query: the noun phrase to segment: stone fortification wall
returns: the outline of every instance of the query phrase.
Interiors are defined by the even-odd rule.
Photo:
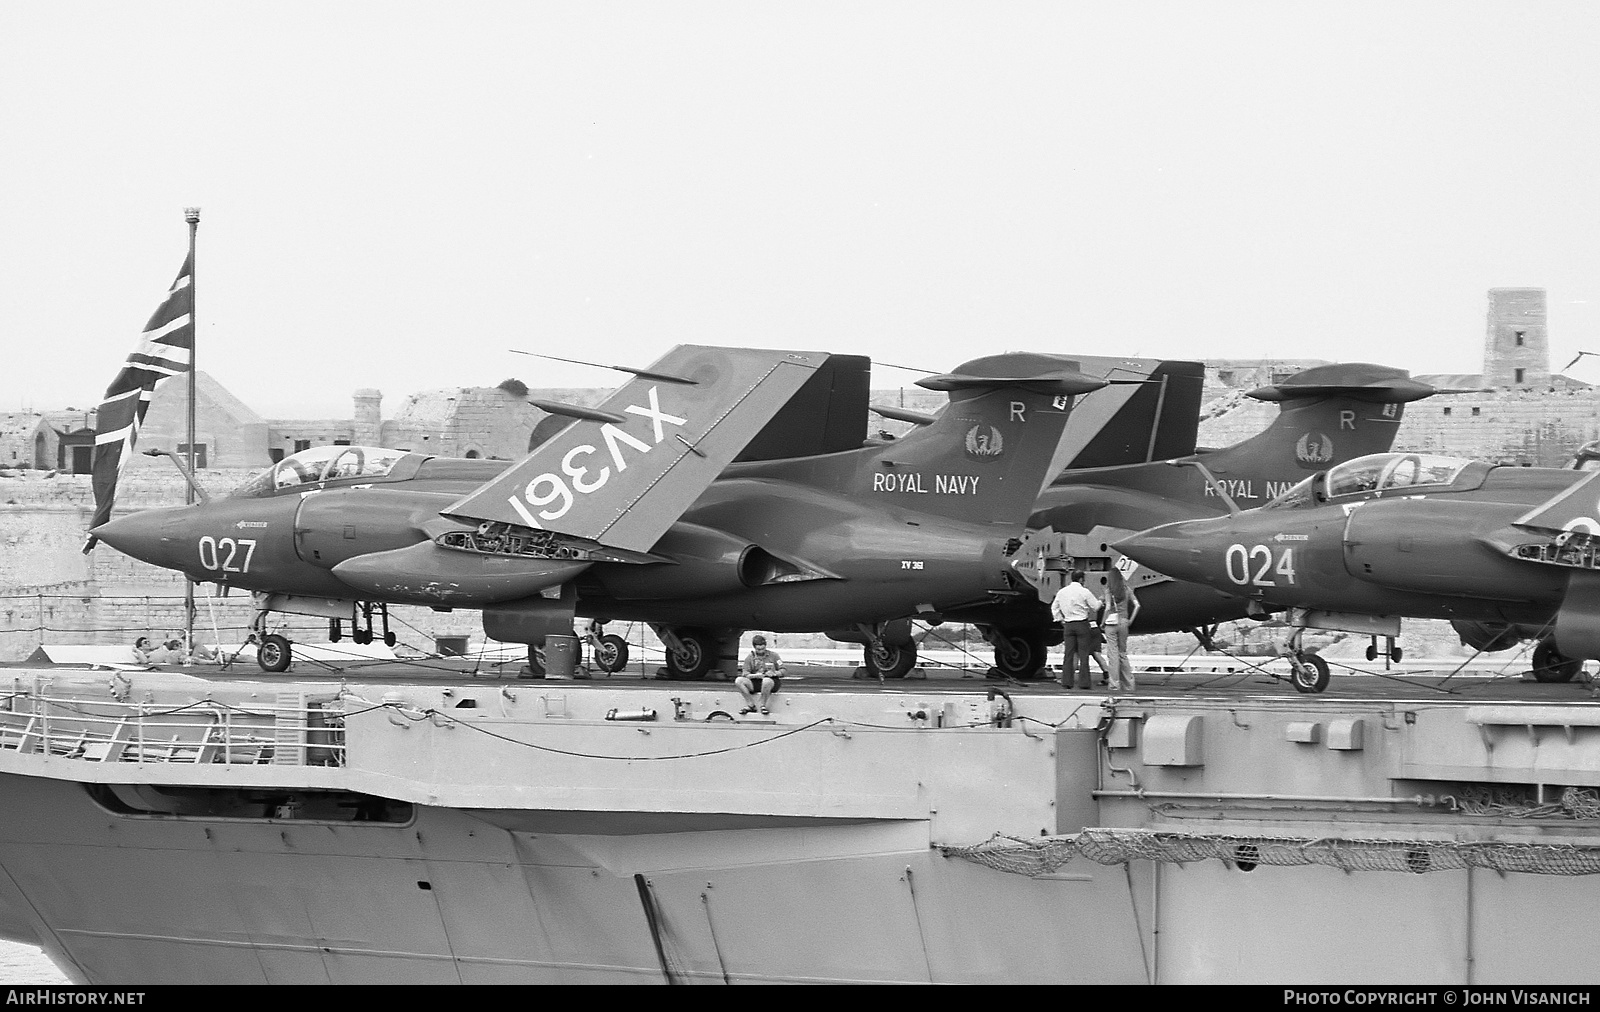
[[[471,387],[418,392],[405,398],[395,416],[380,422],[380,445],[450,456],[516,460],[528,453],[530,434],[547,413],[527,403],[531,397],[594,407],[613,392],[602,388],[528,390],[523,396],[498,387]]]
[[[1510,463],[1525,463],[1537,466],[1561,466],[1568,462],[1576,449],[1584,443],[1600,437],[1600,390],[1593,388],[1567,388],[1559,385],[1535,390],[1503,390],[1490,394],[1440,395],[1408,406],[1395,444],[1399,448],[1438,452]]]

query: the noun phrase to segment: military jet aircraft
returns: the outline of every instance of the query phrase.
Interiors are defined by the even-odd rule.
[[[1501,649],[1535,638],[1534,673],[1540,681],[1565,681],[1577,674],[1583,658],[1600,658],[1600,510],[1598,471],[1507,466],[1429,454],[1397,452],[1360,457],[1309,477],[1264,506],[1232,515],[1166,524],[1116,541],[1116,550],[1169,576],[1246,598],[1263,611],[1289,610],[1295,632],[1288,645],[1297,690],[1320,692],[1329,680],[1326,661],[1300,649],[1300,635],[1306,627],[1398,636],[1401,617],[1448,619],[1467,644],[1481,650]]]
[[[838,377],[827,355],[683,347],[650,366],[597,409],[544,404],[573,420],[515,466],[364,447],[329,447],[290,456],[231,495],[192,506],[142,511],[112,520],[92,531],[100,540],[143,561],[256,593],[260,664],[269,671],[288,667],[292,646],[265,626],[271,611],[310,614],[367,625],[394,603],[482,609],[486,635],[537,647],[549,634],[570,632],[575,616],[650,622],[668,646],[668,670],[677,677],[702,677],[718,658],[736,650],[740,630],[811,631],[854,627],[878,645],[888,621],[979,601],[1010,586],[1007,560],[1054,459],[1075,396],[1105,386],[1061,357],[1024,354],[988,356],[918,382],[951,397],[938,419],[898,440],[807,456],[731,463],[753,438],[760,441],[789,401],[825,402]]]
[[[1061,472],[1036,502],[1027,524],[1033,537],[1053,533],[1087,534],[1098,529],[1127,533],[1182,519],[1223,515],[1239,503],[1256,504],[1269,500],[1314,470],[1391,447],[1406,404],[1440,392],[1399,369],[1353,362],[1315,367],[1248,393],[1253,399],[1280,404],[1279,414],[1265,431],[1225,449],[1194,449],[1195,419],[1189,418],[1187,449],[1166,442],[1167,454],[1117,466],[1080,466]],[[1060,634],[1038,593],[1031,592],[944,614],[947,620],[975,623],[994,646],[995,668],[1003,675],[1026,680],[1043,668],[1047,647],[1060,642]],[[1216,623],[1246,617],[1251,602],[1230,587],[1219,589],[1173,580],[1155,568],[1128,573],[1142,604],[1131,631],[1136,634],[1194,629],[1205,643]]]

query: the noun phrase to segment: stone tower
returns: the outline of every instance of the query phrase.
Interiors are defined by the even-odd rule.
[[[381,425],[382,421],[381,408],[382,392],[376,389],[365,388],[354,391],[354,410],[352,432],[352,440],[356,445],[381,446]]]
[[[1538,288],[1496,288],[1490,290],[1483,373],[1485,386],[1500,388],[1540,388],[1548,386],[1550,379],[1545,290]]]

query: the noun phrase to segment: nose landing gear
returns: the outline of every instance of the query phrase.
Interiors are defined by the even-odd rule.
[[[1289,662],[1291,683],[1298,692],[1313,694],[1323,692],[1329,683],[1330,673],[1328,663],[1314,652],[1306,651],[1303,646],[1304,626],[1295,629],[1282,649],[1282,654]]]
[[[397,635],[390,629],[387,604],[326,599],[292,598],[287,596],[258,593],[256,597],[256,613],[251,622],[247,642],[257,645],[257,662],[264,671],[276,673],[286,670],[293,661],[293,643],[287,636],[267,632],[268,617],[273,611],[329,618],[328,639],[334,644],[344,637],[344,622],[351,622],[350,639],[357,644],[369,644],[380,638],[384,644],[392,648],[397,644]],[[381,633],[374,633],[373,618],[375,611],[379,617]]]
[[[1327,662],[1315,653],[1296,652],[1289,655],[1291,670],[1291,682],[1297,690],[1303,693],[1320,693],[1326,688],[1330,680],[1330,672]]]
[[[286,636],[266,633],[266,623],[271,611],[265,608],[258,608],[251,622],[249,635],[246,641],[256,643],[258,664],[264,671],[274,673],[281,672],[287,669],[292,661],[292,643]]]

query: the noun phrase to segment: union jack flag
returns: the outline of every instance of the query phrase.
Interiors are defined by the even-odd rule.
[[[156,384],[166,377],[186,372],[192,367],[194,332],[193,319],[192,258],[187,258],[166,296],[145,327],[139,343],[107,390],[97,414],[95,449],[92,464],[92,481],[96,504],[90,530],[110,520],[118,482],[128,463]],[[85,554],[93,548],[98,539],[91,533],[84,548]]]

